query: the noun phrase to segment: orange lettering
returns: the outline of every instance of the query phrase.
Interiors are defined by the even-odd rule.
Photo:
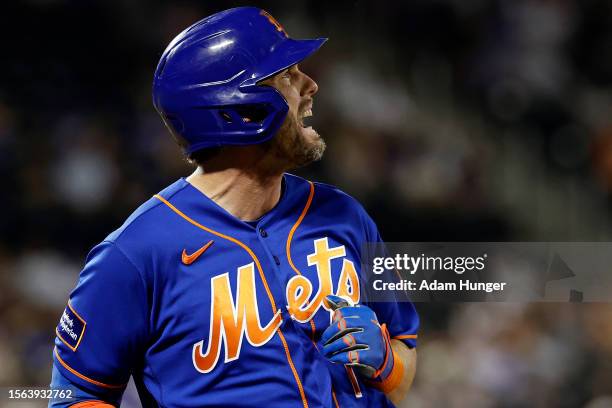
[[[281,315],[278,311],[269,323],[263,328],[260,323],[254,279],[254,263],[249,264],[238,268],[238,279],[236,303],[233,299],[228,272],[211,278],[211,306],[210,325],[208,345],[205,353],[202,353],[204,340],[194,344],[192,356],[194,366],[200,373],[208,373],[216,366],[221,352],[221,341],[225,339],[225,362],[233,361],[239,357],[242,340],[245,334],[248,342],[253,346],[258,347],[266,343],[271,339],[281,323]]]
[[[292,277],[287,284],[286,293],[288,308],[291,316],[295,319],[303,322],[309,320],[311,316],[309,314],[308,301],[312,293],[312,284],[307,278],[302,275],[297,275]]]
[[[329,248],[328,237],[314,240],[315,252],[307,256],[308,266],[316,266],[319,283],[319,288],[311,301],[309,301],[313,291],[312,283],[304,275],[296,275],[289,280],[286,288],[287,306],[292,318],[302,323],[309,321],[322,305],[325,309],[324,300],[326,296],[333,293],[333,287],[331,265],[331,260],[337,258],[346,256],[346,251],[344,246]],[[360,297],[358,276],[353,263],[344,258],[336,295],[350,298],[353,303],[358,303]]]
[[[341,273],[338,284],[338,288],[336,294],[338,296],[350,299],[354,305],[360,301],[360,289],[358,276],[353,262],[347,259],[344,259]]]

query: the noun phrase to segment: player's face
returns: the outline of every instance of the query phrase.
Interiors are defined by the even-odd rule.
[[[295,65],[262,82],[262,84],[275,87],[284,97],[289,107],[289,111],[278,133],[271,141],[271,145],[282,158],[289,161],[289,167],[298,167],[320,159],[326,147],[325,143],[319,134],[310,126],[306,126],[304,122],[312,116],[313,96],[318,90],[317,84],[307,75],[299,70],[299,66]]]

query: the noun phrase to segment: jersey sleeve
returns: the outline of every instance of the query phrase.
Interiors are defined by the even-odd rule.
[[[386,323],[390,336],[405,343],[408,347],[412,348],[416,347],[417,334],[420,323],[418,314],[414,305],[405,293],[389,293],[385,295],[385,301],[370,301],[366,300],[364,303],[375,311],[380,323]],[[377,244],[375,249],[368,249],[375,252],[383,252],[386,256],[386,249],[384,249],[384,242],[381,237],[376,225],[369,215],[364,210],[362,215],[365,231],[366,243]],[[370,260],[374,255],[370,254],[365,257]],[[364,277],[367,286],[368,277]]]
[[[52,369],[52,377],[50,385],[50,389],[54,391],[53,398],[49,399],[48,408],[67,408],[84,407],[86,406],[90,408],[120,406],[121,395],[105,395],[104,402],[98,393],[86,390],[77,386],[60,373],[59,369],[55,365]]]
[[[81,273],[76,287],[71,293],[66,307],[56,328],[55,348],[53,352],[54,368],[68,381],[105,401],[114,401],[121,397],[132,371],[141,361],[148,328],[148,305],[144,279],[140,272],[115,243],[105,241],[93,249],[88,255],[85,266]]]

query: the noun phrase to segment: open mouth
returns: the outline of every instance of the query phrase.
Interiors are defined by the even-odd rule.
[[[310,121],[309,118],[312,117],[312,109],[310,108],[305,110],[301,113],[299,120],[300,120],[300,124],[303,128],[306,127],[312,127],[306,123]]]

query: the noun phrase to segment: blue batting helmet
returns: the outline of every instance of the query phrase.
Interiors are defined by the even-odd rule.
[[[280,24],[265,11],[254,7],[239,7],[216,13],[194,24],[174,38],[163,53],[156,70],[153,83],[153,103],[170,131],[184,140],[187,155],[204,148],[228,145],[247,145],[265,142],[275,135],[287,115],[288,106],[282,95],[273,87],[257,85],[259,82],[301,61],[317,50],[328,39],[324,38],[303,40],[291,39]]]

